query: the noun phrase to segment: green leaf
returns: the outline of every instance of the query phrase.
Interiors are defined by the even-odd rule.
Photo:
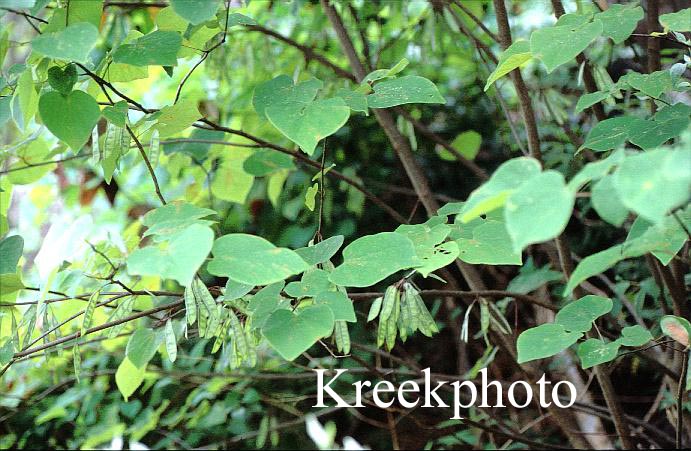
[[[314,183],[309,187],[308,187],[305,193],[305,205],[309,211],[314,211],[316,203],[316,196],[319,190],[319,183]]]
[[[173,279],[177,281],[183,286],[189,286],[196,272],[204,262],[212,246],[214,235],[213,231],[208,227],[200,224],[194,224],[169,236],[169,241],[163,246],[150,246],[133,251],[127,260],[128,274],[133,275],[154,275],[166,279]]]
[[[561,65],[574,60],[589,44],[603,33],[603,24],[598,20],[593,22],[575,25],[564,25],[542,28],[535,31],[531,34],[530,41],[530,49],[533,55],[543,61],[549,73]]]
[[[352,111],[361,112],[368,114],[368,105],[366,96],[363,93],[342,88],[337,91],[336,96],[342,98],[346,104]]]
[[[198,207],[184,201],[174,201],[146,213],[141,220],[143,225],[149,228],[143,234],[143,236],[158,235],[165,236],[174,234],[179,232],[193,224],[210,225],[213,221],[200,219],[212,215],[216,215],[216,211],[210,209]]]
[[[228,28],[237,25],[255,25],[258,23],[254,19],[245,15],[238,13],[231,13],[228,18]]]
[[[469,160],[473,160],[479,152],[482,140],[481,135],[475,131],[470,130],[461,133],[452,141],[451,146],[455,148],[462,156]],[[436,150],[441,159],[448,161],[456,161],[456,156],[441,146],[437,146]]]
[[[539,174],[541,170],[541,166],[539,162],[533,158],[521,157],[512,159],[500,165],[492,175],[488,181],[472,192],[467,201],[463,206],[460,216],[461,222],[466,223],[480,216],[503,206],[511,193],[524,183]]]
[[[316,295],[314,300],[316,305],[325,305],[330,308],[336,321],[356,322],[357,321],[352,301],[343,293],[335,291],[324,291]]]
[[[621,345],[635,347],[642,346],[652,340],[654,339],[652,335],[645,327],[638,325],[622,328],[621,337],[615,341]]]
[[[691,8],[687,8],[676,12],[660,15],[659,18],[660,23],[667,29],[678,32],[691,32]]]
[[[644,94],[658,99],[662,93],[672,88],[672,81],[670,72],[667,70],[662,70],[647,74],[643,74],[635,72],[629,73],[622,78],[621,81],[625,82],[635,89],[640,91]]]
[[[70,0],[67,4],[67,13],[68,25],[80,22],[87,22],[98,28],[100,25],[104,0]]]
[[[628,209],[623,205],[615,188],[612,175],[607,175],[594,184],[591,191],[591,201],[594,209],[603,220],[618,227],[621,226],[628,216]]]
[[[531,53],[530,42],[523,40],[517,40],[500,55],[496,68],[489,76],[483,91],[487,91],[492,84],[497,80],[531,60],[533,58],[533,54]]]
[[[306,105],[300,102],[294,102],[269,106],[266,110],[267,117],[272,124],[287,137],[299,145],[302,150],[309,155],[313,154],[317,144],[320,140],[337,132],[347,121],[350,115],[350,109],[341,98],[330,98],[332,99],[319,100],[311,102]]]
[[[424,77],[409,75],[381,82],[374,85],[374,93],[367,96],[367,103],[370,108],[387,108],[403,104],[418,103],[431,103],[444,104],[445,100],[441,95],[434,83]]]
[[[656,113],[652,120],[639,121],[631,131],[629,141],[645,150],[653,149],[663,144],[670,139],[676,137],[686,130],[689,124],[689,111],[691,108],[686,105],[680,103],[675,105],[667,106]]]
[[[663,244],[658,252],[654,250],[650,252],[664,265],[667,266],[674,256],[682,247],[689,237],[681,227],[675,227],[670,231],[664,231],[660,234],[660,228],[655,226],[653,223],[640,216],[633,222],[626,238],[627,243],[635,242],[636,239],[647,234],[651,234],[655,236],[664,235]],[[667,218],[670,219],[675,220],[675,218]],[[682,216],[682,221],[685,219]]]
[[[35,115],[38,105],[38,95],[35,88],[35,84],[32,75],[31,70],[25,70],[20,77],[16,86],[14,99],[16,103],[14,107],[14,119],[21,130],[26,128]],[[19,112],[16,107],[17,102],[19,106]]]
[[[253,96],[253,105],[258,114],[264,119],[267,119],[265,111],[269,106],[273,106],[288,105],[296,103],[304,104],[301,106],[306,106],[314,100],[319,90],[323,87],[323,83],[319,79],[313,78],[299,83],[295,85],[290,77],[286,75],[281,75],[257,86]]]
[[[664,315],[660,321],[660,326],[664,334],[681,344],[683,346],[688,347],[690,342],[691,330],[691,323],[684,318],[672,315]]]
[[[120,101],[111,106],[106,106],[101,112],[104,117],[110,122],[118,127],[123,128],[126,126],[128,117],[128,105],[126,101]]]
[[[39,111],[43,122],[53,135],[67,144],[74,150],[79,150],[87,141],[90,137],[93,129],[96,125],[100,116],[100,109],[95,99],[85,92],[81,91],[72,91],[69,95],[65,96],[55,91],[43,93],[39,101]]]
[[[589,93],[585,94],[579,98],[575,108],[575,113],[579,113],[609,97],[611,93],[604,91],[595,91],[597,92]]]
[[[172,66],[177,66],[177,54],[181,47],[182,39],[180,33],[173,31],[163,31],[159,30],[150,33],[138,38],[130,43],[124,44],[117,48],[113,54],[113,61],[116,63],[122,63],[134,66],[147,66],[151,65]]]
[[[18,235],[13,235],[0,240],[0,274],[16,274],[18,263],[23,251],[24,241],[22,237]]]
[[[527,330],[520,334],[517,341],[518,363],[524,363],[530,361],[553,356],[577,342],[583,334],[579,332],[567,332],[561,324],[548,323]]]
[[[463,237],[456,240],[460,251],[459,258],[467,263],[474,264],[503,265],[520,265],[522,262],[522,253],[513,251],[513,244],[504,222],[495,220],[484,220],[478,219],[476,223],[475,221],[469,223],[465,233],[470,234],[467,238]]]
[[[194,25],[198,25],[215,17],[217,11],[219,6],[219,0],[171,0],[170,4],[176,14],[177,14]]]
[[[293,311],[289,302],[281,297],[281,292],[286,284],[282,281],[276,283],[266,286],[256,293],[250,300],[248,305],[248,309],[251,313],[252,321],[252,328],[261,328],[268,317],[275,311],[279,309],[287,309]]]
[[[616,358],[620,344],[616,342],[605,343],[604,341],[598,339],[590,338],[578,346],[577,354],[581,361],[581,365],[583,369],[590,368],[597,365],[611,361]]]
[[[201,116],[197,108],[196,102],[187,100],[183,100],[173,105],[167,106],[161,109],[157,119],[156,127],[159,131],[160,137],[162,139],[183,131],[193,125]]]
[[[143,381],[145,372],[145,367],[140,368],[136,366],[126,357],[125,357],[118,367],[115,376],[116,384],[125,401],[133,394]]]
[[[663,220],[665,214],[674,208],[689,201],[689,188],[691,180],[691,149],[661,149],[647,152],[627,157],[614,174],[613,183],[622,202],[625,206],[652,222],[659,222]]]
[[[571,215],[574,203],[574,196],[567,188],[563,177],[560,173],[550,170],[537,175],[526,182],[513,192],[506,202],[505,210],[506,226],[513,243],[514,252],[519,252],[530,244],[546,241],[559,235],[565,228]]]
[[[300,298],[309,296],[313,297],[329,289],[331,285],[328,279],[329,277],[329,273],[320,269],[310,269],[303,274],[300,282],[291,282],[286,286],[284,290],[286,294],[295,298]]]
[[[577,285],[588,278],[605,271],[620,261],[629,258],[638,257],[647,253],[656,251],[672,257],[679,249],[679,243],[685,241],[686,233],[674,216],[667,216],[661,223],[651,226],[639,236],[625,242],[584,258],[575,269],[562,295],[567,296]],[[688,218],[690,208],[682,213],[682,223],[691,224]]]
[[[612,310],[613,304],[611,299],[593,295],[588,295],[568,304],[559,310],[555,317],[555,323],[560,324],[568,331],[575,332],[586,332],[591,329],[594,321],[601,316],[607,314]]]
[[[416,254],[414,245],[410,239],[400,233],[392,232],[384,232],[360,238],[349,244],[343,251],[344,262],[331,273],[330,280],[334,284],[342,286],[361,287],[371,286],[397,271],[418,266],[422,263]]]
[[[88,300],[86,308],[85,308],[81,326],[80,329],[80,336],[84,336],[85,332],[91,327],[93,321],[93,317],[100,294],[100,289],[92,293]]]
[[[59,60],[86,63],[90,52],[97,42],[99,35],[98,29],[92,24],[85,22],[79,22],[70,25],[63,30],[51,33],[45,33],[35,37],[32,41],[32,50],[47,57]]]
[[[640,6],[616,4],[610,4],[608,9],[595,15],[595,19],[601,21],[603,25],[603,34],[613,40],[615,44],[619,44],[628,38],[634,31],[638,23],[644,16],[644,11]]]
[[[292,275],[298,274],[308,269],[309,265],[297,254],[289,249],[276,247],[268,241],[258,236],[238,233],[222,236],[213,243],[213,253],[214,257],[209,263],[207,269],[211,274],[230,278],[239,282],[256,286],[266,285],[281,281]]]
[[[506,289],[507,291],[525,294],[532,292],[549,282],[561,281],[563,278],[563,273],[549,269],[549,264],[539,268],[535,267],[532,258],[528,258],[525,264],[519,270],[519,275],[512,279]]]
[[[331,334],[334,326],[334,316],[331,309],[326,305],[314,305],[300,310],[296,313],[283,309],[276,310],[267,319],[262,328],[262,334],[273,348],[286,360],[292,361],[313,345],[318,340]]]
[[[155,332],[147,328],[137,328],[130,337],[126,347],[126,357],[132,364],[138,368],[145,368],[148,363],[155,354],[159,345],[159,341]]]
[[[595,151],[604,151],[616,148],[624,144],[632,130],[635,126],[639,124],[641,120],[637,118],[628,116],[622,116],[604,120],[600,122],[594,127],[590,131],[581,149],[586,148]]]
[[[329,261],[341,247],[344,241],[344,237],[341,235],[336,235],[311,246],[303,248],[297,249],[295,251],[302,259],[310,265],[315,265]]]
[[[250,149],[233,149],[233,151],[225,154],[220,166],[217,170],[211,185],[211,189],[215,196],[226,201],[244,204],[251,189],[254,181],[254,176],[248,173],[244,169],[244,162],[251,156],[252,152]]]
[[[64,95],[68,95],[71,91],[78,78],[75,64],[68,64],[62,70],[60,67],[56,66],[51,67],[48,71],[48,82],[52,88]]]
[[[243,163],[243,167],[244,171],[251,175],[259,177],[268,175],[272,173],[283,169],[287,169],[291,170],[295,169],[292,156],[269,149],[259,149],[250,155]]]

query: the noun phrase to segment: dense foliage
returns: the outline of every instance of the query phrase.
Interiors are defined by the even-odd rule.
[[[369,1],[75,0],[0,0],[0,145],[0,447],[86,448],[142,444],[150,448],[306,447],[365,446],[381,448],[679,447],[691,438],[688,301],[691,173],[691,10],[672,2],[518,2],[446,0]],[[378,408],[365,394],[365,409],[315,408],[315,369],[350,369],[334,384],[346,398],[358,378],[397,381],[420,378],[422,368],[431,368],[434,381],[476,378],[484,367],[498,381],[568,380],[578,388],[579,400],[570,408],[467,408],[461,421],[443,409]]]

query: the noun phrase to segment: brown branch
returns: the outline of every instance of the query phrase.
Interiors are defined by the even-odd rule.
[[[254,31],[259,32],[291,46],[303,53],[307,61],[313,60],[332,70],[338,76],[355,82],[357,81],[353,74],[338,66],[322,55],[314,51],[314,49],[305,45],[301,44],[290,38],[260,25],[249,25],[244,28],[250,31]]]
[[[483,22],[476,16],[459,0],[452,0],[452,4],[456,6],[463,11],[466,15],[470,17],[473,22],[481,28],[485,34],[491,38],[495,42],[500,43],[499,39],[496,34],[489,30]]]
[[[158,181],[153,168],[144,149],[139,140],[132,130],[129,125],[126,125],[126,129],[137,146],[149,172],[153,182],[155,189],[156,194],[163,205],[166,205],[166,201],[162,194]]]
[[[531,156],[541,161],[541,154],[539,137],[536,119],[528,89],[523,79],[519,69],[515,69],[510,74],[518,95],[521,113],[527,130],[529,151]],[[493,0],[498,28],[501,46],[505,51],[512,43],[511,31],[508,20],[508,14],[503,0]]]

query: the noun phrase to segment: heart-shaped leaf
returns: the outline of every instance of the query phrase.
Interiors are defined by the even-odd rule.
[[[691,324],[687,319],[672,315],[666,315],[660,320],[660,325],[663,333],[684,346],[688,347],[690,343],[691,329]]]
[[[592,327],[593,321],[603,315],[610,312],[614,304],[611,299],[593,295],[588,295],[568,304],[559,311],[555,318],[555,322],[562,325],[565,330],[576,332],[588,332]]]
[[[179,32],[171,31],[164,31],[158,30],[143,36],[130,43],[120,45],[113,54],[113,61],[116,63],[122,63],[134,66],[147,66],[151,65],[172,66],[177,65],[177,55],[182,43],[182,38]]]
[[[580,332],[567,332],[561,324],[549,323],[524,331],[519,337],[517,341],[518,363],[522,363],[534,360],[553,356],[577,342],[582,335]]]
[[[290,102],[285,104],[268,106],[265,111],[269,121],[287,137],[299,145],[301,149],[309,155],[313,154],[317,144],[320,140],[338,131],[347,121],[350,115],[350,109],[341,98],[332,98],[312,102],[306,105],[298,102]]]
[[[577,353],[581,361],[581,365],[583,369],[590,368],[597,365],[611,361],[616,357],[620,344],[616,342],[605,343],[604,341],[598,339],[590,338],[579,345]]]
[[[93,25],[87,22],[79,22],[70,25],[62,30],[51,33],[45,33],[33,39],[32,44],[32,49],[36,52],[48,57],[60,60],[85,63],[89,53],[96,43],[99,35],[98,29]]]
[[[143,236],[156,235],[170,235],[180,231],[193,224],[198,224],[209,225],[212,221],[200,219],[212,215],[216,215],[216,211],[210,209],[198,207],[192,204],[182,201],[174,201],[148,212],[142,219],[142,223],[148,228]]]
[[[342,245],[345,238],[341,235],[335,235],[314,245],[303,248],[297,249],[295,251],[301,258],[311,265],[316,265],[328,261],[338,250]]]
[[[653,338],[652,334],[645,328],[639,325],[635,325],[633,326],[622,328],[621,337],[615,341],[621,345],[628,346],[641,346],[652,340]]]
[[[332,283],[343,286],[360,287],[371,286],[397,271],[418,266],[422,264],[416,253],[415,248],[411,240],[403,234],[395,232],[383,232],[378,234],[362,237],[349,244],[343,251],[344,262],[331,273],[330,279]]]
[[[374,85],[374,93],[367,96],[367,103],[370,108],[386,108],[404,104],[417,103],[429,103],[444,104],[445,100],[441,95],[434,83],[423,77],[411,75],[380,82]]]
[[[531,34],[530,43],[531,53],[542,60],[547,68],[548,74],[559,66],[573,60],[580,53],[595,39],[603,33],[603,24],[598,20],[593,22],[575,25],[562,25],[542,28],[535,31]]]
[[[67,96],[71,91],[78,78],[75,64],[69,64],[62,69],[60,67],[56,66],[51,67],[48,71],[48,81],[52,88],[61,93]]]
[[[73,91],[65,96],[56,91],[50,91],[42,95],[39,100],[39,111],[43,122],[53,135],[67,144],[74,150],[79,150],[88,140],[100,116],[100,109],[95,99],[84,91]]]
[[[214,18],[220,4],[219,0],[171,0],[170,4],[175,12],[181,17],[189,21],[192,25],[196,25]]]
[[[231,278],[235,281],[255,286],[266,285],[281,281],[292,275],[301,273],[309,268],[306,262],[299,257],[294,251],[286,248],[278,248],[268,241],[260,237],[252,235],[238,233],[226,235],[217,239],[213,245],[213,257],[208,266],[208,270],[211,274]]]
[[[355,322],[357,321],[352,301],[343,293],[336,291],[324,291],[315,296],[315,303],[319,305],[327,305],[333,312],[335,321],[340,321]]]
[[[559,235],[565,228],[570,218],[575,200],[573,194],[566,186],[563,176],[558,171],[548,170],[532,178],[523,184],[509,196],[506,202],[505,211],[506,227],[513,243],[513,250],[517,253],[530,244],[546,241]]]
[[[326,305],[318,304],[300,310],[297,314],[285,309],[276,310],[266,320],[262,328],[262,333],[272,347],[286,360],[292,361],[309,348],[318,340],[331,334],[334,323],[334,316],[331,309]]]
[[[174,279],[184,286],[188,286],[199,268],[204,262],[212,246],[214,234],[209,227],[199,224],[194,224],[170,236],[170,240],[162,246],[150,246],[135,250],[129,257],[127,261],[128,274],[133,275],[155,275],[167,279]]]

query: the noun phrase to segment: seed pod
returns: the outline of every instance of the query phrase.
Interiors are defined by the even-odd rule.
[[[191,325],[195,323],[197,319],[197,306],[196,299],[193,292],[192,285],[186,287],[184,292],[185,310],[186,320],[188,325]]]
[[[74,343],[76,344],[73,347],[73,363],[76,381],[79,382],[81,370],[81,356],[78,343]]]
[[[134,297],[126,297],[120,302],[114,311],[113,311],[108,319],[108,322],[118,321],[128,316],[132,312],[133,308],[134,301]],[[119,334],[121,330],[125,327],[126,323],[121,323],[110,328],[108,334],[109,339],[113,338]]]
[[[350,351],[350,347],[351,343],[347,323],[344,321],[335,321],[334,336],[337,348],[337,350],[343,354],[348,354]]]
[[[156,168],[158,164],[160,152],[160,143],[159,132],[156,128],[152,133],[151,138],[148,157],[152,168]]]
[[[393,311],[395,304],[396,304],[395,299],[400,296],[400,292],[395,285],[390,285],[386,290],[384,296],[381,310],[380,315],[380,320],[388,320]]]
[[[367,322],[369,322],[376,318],[379,314],[381,310],[383,298],[381,297],[377,297],[373,302],[370,308],[367,320]]]
[[[433,318],[430,314],[422,299],[418,294],[415,298],[420,314],[419,318],[420,322],[420,326],[419,330],[425,335],[429,337],[438,332],[438,327],[437,329],[436,323]]]
[[[169,318],[166,322],[164,330],[165,336],[165,345],[168,356],[171,362],[175,362],[177,355],[177,340],[173,329],[171,320]]]

